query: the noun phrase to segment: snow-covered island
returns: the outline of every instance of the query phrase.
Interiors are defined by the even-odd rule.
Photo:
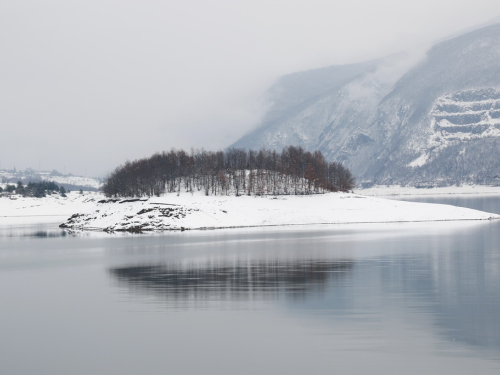
[[[365,190],[366,194],[356,194],[352,192],[356,182],[349,170],[340,163],[328,162],[319,151],[307,152],[299,147],[290,146],[279,153],[268,150],[257,151],[232,149],[222,152],[173,150],[123,164],[108,176],[101,187],[101,192],[72,193],[67,196],[61,191],[50,189],[35,194],[20,185],[0,199],[0,225],[9,225],[59,221],[61,227],[74,231],[141,232],[176,230],[191,230],[322,224],[326,225],[345,224],[479,220],[499,219],[500,215],[447,205],[412,203],[367,196],[380,194],[388,190],[382,187]]]
[[[409,222],[481,220],[500,219],[500,215],[469,209],[446,205],[406,202],[351,193],[332,193],[292,196],[279,195],[275,196],[205,196],[202,192],[177,194],[171,193],[158,197],[134,199],[130,198],[110,199],[100,193],[90,192],[83,194],[72,192],[65,197],[55,194],[42,198],[18,197],[14,199],[0,197],[0,225],[5,226],[44,223],[53,223],[74,231],[123,231],[136,232],[253,227],[297,225]]]
[[[369,223],[444,221],[483,220],[500,219],[500,215],[474,210],[445,205],[404,202],[364,196],[351,193],[331,193],[297,196],[208,196],[196,194],[167,194],[161,197],[134,199],[114,199],[93,197],[86,210],[78,211],[60,226],[73,230],[121,231],[138,232],[176,230],[191,230],[295,225]]]

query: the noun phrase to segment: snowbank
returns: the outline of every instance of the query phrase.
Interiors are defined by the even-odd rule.
[[[50,195],[44,198],[36,198],[16,196],[11,199],[7,197],[0,198],[0,225],[19,225],[45,223],[60,223],[76,212],[88,211],[95,208],[98,201],[105,197],[101,194],[90,192],[86,192],[82,195],[76,192],[70,192],[67,197],[62,197],[58,194]]]
[[[87,210],[77,212],[63,224],[63,227],[79,230],[129,231],[133,232],[175,230],[232,228],[295,225],[371,223],[477,220],[500,219],[499,215],[453,206],[396,201],[345,193],[329,193],[324,195],[263,197],[247,196],[209,196],[185,194],[180,195],[170,194],[159,198],[141,199],[103,199],[99,202],[93,201]]]
[[[73,192],[66,198],[54,195],[43,198],[0,198],[0,225],[8,225],[46,223],[63,223],[68,228],[76,230],[139,231],[158,231],[169,230],[298,225],[407,222],[499,219],[499,215],[468,209],[445,205],[405,202],[345,193],[332,193],[320,195],[300,196],[269,196],[259,197],[239,196],[205,196],[201,194],[168,194],[163,197],[137,200],[131,199],[108,199],[98,193],[87,193],[83,195]]]

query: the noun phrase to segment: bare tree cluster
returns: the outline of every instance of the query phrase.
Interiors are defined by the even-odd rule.
[[[339,163],[327,162],[320,151],[308,152],[299,147],[289,146],[279,153],[272,150],[255,150],[232,149],[214,152],[202,150],[193,150],[189,153],[183,150],[172,150],[168,152],[157,153],[150,157],[133,161],[128,161],[115,169],[104,182],[102,189],[107,197],[127,197],[158,196],[165,193],[203,191],[205,195],[241,195],[286,194],[291,195],[321,193],[327,191],[348,191],[354,187],[355,181],[350,171]]]

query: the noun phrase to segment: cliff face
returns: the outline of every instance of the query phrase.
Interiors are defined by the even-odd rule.
[[[417,64],[411,56],[403,54],[365,63],[345,66],[337,66],[285,76],[269,91],[272,105],[261,125],[235,143],[233,147],[280,149],[287,145],[299,145],[308,150],[320,149],[327,158],[345,163],[361,182],[441,185],[465,182],[488,183],[500,182],[500,24],[495,24],[445,41],[434,46]]]

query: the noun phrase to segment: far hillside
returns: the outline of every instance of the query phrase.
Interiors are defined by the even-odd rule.
[[[67,190],[72,191],[78,190],[91,191],[98,191],[102,183],[101,179],[81,176],[76,176],[72,174],[65,174],[55,170],[50,171],[36,170],[29,168],[23,170],[19,170],[15,169],[0,169],[0,186],[5,187],[6,184],[16,184],[20,180],[23,184],[27,184],[30,182],[50,181],[62,186]]]
[[[63,197],[66,197],[66,189],[62,186],[58,186],[55,182],[51,181],[30,182],[26,185],[23,184],[21,180],[16,185],[12,185],[8,184],[4,188],[0,186],[0,197],[5,196],[20,195],[26,197],[42,198],[52,194],[59,194]]]

